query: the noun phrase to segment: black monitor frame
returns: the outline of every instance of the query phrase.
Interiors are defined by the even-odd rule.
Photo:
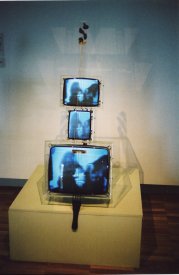
[[[101,102],[100,100],[101,96],[101,82],[100,80],[96,78],[86,77],[63,77],[62,79],[63,83],[62,86],[63,84],[62,92],[63,90],[62,97],[62,102],[64,106],[70,107],[74,106],[75,107],[91,107],[91,108],[95,107],[99,107]],[[72,97],[71,91],[69,96],[67,96],[69,87],[68,86],[70,81],[72,82],[71,87],[75,82],[76,86],[74,89],[76,94],[76,98],[74,100],[70,99],[69,99],[71,95]],[[82,94],[84,94],[88,95],[88,98],[84,99],[84,98],[80,100]],[[88,83],[92,82],[91,87],[86,84]],[[95,99],[95,103],[91,101],[92,98]],[[82,83],[83,88],[80,88],[81,81]],[[87,90],[90,89],[88,92],[83,92]],[[96,100],[94,95],[96,92]],[[94,94],[93,95],[93,96],[90,95]]]
[[[75,110],[69,110],[68,113],[68,139],[77,140],[85,140],[83,141],[91,140],[92,138],[92,118],[93,111],[91,110],[83,109],[79,110],[73,109]],[[85,117],[81,115],[83,115],[83,114],[86,115],[86,120]],[[80,127],[79,125],[80,123]]]
[[[90,144],[92,145],[87,145],[83,143],[73,144],[69,142],[65,141],[63,143],[63,141],[58,143],[54,141],[46,141],[45,146],[45,187],[45,197],[49,204],[71,204],[74,198],[74,196],[80,196],[80,199],[81,203],[86,205],[107,206],[109,203],[111,198],[112,184],[112,172],[111,153],[111,145],[101,144],[103,145]],[[70,147],[74,149],[77,148],[82,150],[87,147],[92,148],[100,148],[98,147],[105,148],[108,152],[109,169],[108,182],[108,189],[106,193],[104,194],[81,194],[63,193],[53,192],[53,190],[50,190],[49,185],[49,168],[51,164],[49,160],[50,160],[50,151],[53,146],[65,146]]]

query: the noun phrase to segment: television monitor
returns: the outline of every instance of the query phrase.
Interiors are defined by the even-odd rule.
[[[90,107],[95,107],[99,106],[100,102],[100,82],[98,79],[92,78],[79,77],[75,78],[63,78],[63,104],[67,106],[71,106]]]
[[[49,198],[49,200],[65,203],[71,203],[74,196],[79,196],[82,203],[92,204],[109,203],[111,195],[110,172],[111,167],[110,160],[111,159],[110,152],[110,146],[85,145],[79,144],[67,144],[50,144],[47,156],[46,165],[46,180]]]
[[[69,111],[68,124],[68,137],[69,139],[86,140],[90,140],[91,138],[92,131],[91,129],[92,111],[84,110],[71,110]]]

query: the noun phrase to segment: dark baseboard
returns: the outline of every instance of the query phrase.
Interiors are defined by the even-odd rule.
[[[178,186],[176,185],[161,185],[145,184],[141,184],[141,192],[144,194],[148,194],[146,193],[153,194],[179,194],[179,184]]]
[[[10,186],[14,187],[12,186],[17,187],[21,187],[26,183],[27,179],[16,179],[4,178],[0,178],[0,186],[8,186],[12,187]]]

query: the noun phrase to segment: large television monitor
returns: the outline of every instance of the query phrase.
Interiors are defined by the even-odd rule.
[[[96,107],[100,105],[100,83],[99,79],[82,77],[78,77],[72,78],[74,77],[70,77],[66,78],[63,78],[63,104],[67,106],[71,106],[90,107]]]
[[[68,137],[69,139],[84,140],[91,140],[92,132],[91,126],[92,122],[92,111],[84,110],[71,110],[69,111],[68,122]]]
[[[49,150],[46,152],[45,171],[45,179],[48,198],[51,202],[71,203],[74,197],[79,196],[82,204],[94,204],[109,203],[111,196],[111,146],[85,145],[87,144],[52,143],[46,142],[46,147]]]

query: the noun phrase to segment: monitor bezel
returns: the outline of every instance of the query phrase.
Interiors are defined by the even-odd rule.
[[[68,107],[91,108],[96,108],[101,106],[101,95],[102,91],[101,86],[102,88],[102,83],[100,79],[101,78],[94,77],[88,76],[90,77],[84,76],[63,76],[61,79],[61,101],[63,106]],[[74,79],[78,80],[79,79],[94,80],[98,81],[98,103],[96,105],[90,104],[66,104],[65,101],[65,95],[66,81],[70,79]]]
[[[93,116],[93,112],[92,110],[84,109],[74,109],[72,110],[68,110],[68,126],[67,135],[68,139],[75,140],[89,141],[92,140],[92,124]],[[77,112],[81,113],[79,112],[89,113],[90,115],[90,129],[88,138],[80,138],[70,137],[70,117],[73,112]]]
[[[65,146],[78,147],[78,146],[83,148],[84,146],[94,148],[98,147],[105,148],[108,150],[109,154],[109,172],[108,187],[108,191],[106,194],[86,195],[80,194],[81,203],[87,205],[94,205],[105,206],[109,204],[111,199],[112,191],[112,160],[111,162],[112,154],[112,149],[111,144],[101,144],[100,141],[98,145],[95,141],[95,144],[91,143],[92,144],[81,143],[79,142],[74,144],[70,142],[66,141],[62,141],[58,142],[54,141],[46,141],[45,144],[45,169],[44,173],[45,177],[44,185],[46,201],[48,201],[48,204],[71,204],[74,197],[74,194],[59,193],[53,192],[49,189],[49,176],[48,172],[50,152],[51,147],[58,146]]]

